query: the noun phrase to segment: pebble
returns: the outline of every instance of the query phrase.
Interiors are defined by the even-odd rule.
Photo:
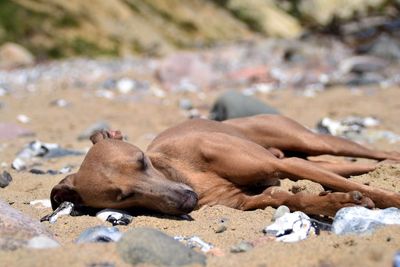
[[[119,92],[123,94],[126,94],[132,91],[135,87],[135,81],[128,78],[124,78],[117,81],[116,86]]]
[[[276,209],[272,219],[272,221],[274,221],[279,218],[286,214],[286,213],[290,213],[290,209],[286,206],[284,205],[279,206],[277,209]]]
[[[39,236],[34,237],[28,241],[27,246],[28,248],[35,249],[44,249],[55,248],[60,247],[60,244],[56,241],[55,240],[50,238],[47,236],[43,235],[39,235]]]
[[[31,120],[28,116],[23,114],[19,114],[18,116],[17,114],[17,120],[22,123],[25,124],[29,123]]]
[[[206,256],[191,249],[185,246],[173,238],[158,230],[149,228],[135,228],[125,233],[121,239],[117,244],[117,249],[124,261],[133,265],[148,264],[158,266],[180,266],[193,265],[197,264],[202,266],[206,265]]]
[[[9,172],[5,171],[3,171],[0,175],[0,187],[3,188],[7,187],[12,180],[12,177]]]
[[[235,245],[231,247],[230,252],[235,253],[247,252],[248,251],[252,249],[253,249],[253,245],[250,243],[245,241],[241,241],[241,242],[236,245]]]
[[[114,227],[96,226],[88,229],[87,229],[79,235],[75,242],[79,244],[84,243],[105,242],[117,242],[122,237],[122,233],[119,232],[118,228]]]
[[[188,99],[180,99],[179,102],[179,107],[184,110],[190,110],[194,107],[193,106],[192,102]]]
[[[226,231],[227,230],[227,226],[223,224],[221,224],[217,226],[214,231],[216,233],[222,233]]]

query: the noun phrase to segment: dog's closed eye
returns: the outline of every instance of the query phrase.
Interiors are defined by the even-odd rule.
[[[137,160],[138,165],[139,165],[141,170],[143,170],[147,169],[147,164],[146,159],[143,152],[142,154],[141,152],[141,154]]]

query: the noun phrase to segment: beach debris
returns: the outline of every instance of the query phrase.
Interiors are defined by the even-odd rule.
[[[107,122],[103,121],[99,121],[91,125],[82,132],[79,135],[77,139],[81,141],[84,140],[89,140],[90,137],[94,132],[104,130],[110,130],[110,126]]]
[[[37,208],[50,208],[52,207],[50,199],[40,199],[38,200],[33,200],[29,202],[29,205],[33,206]]]
[[[32,136],[35,134],[31,130],[24,128],[16,124],[10,123],[0,123],[0,140],[12,139],[14,138],[21,137]]]
[[[4,188],[7,187],[12,180],[12,177],[10,173],[6,171],[3,171],[0,175],[0,188]]]
[[[230,248],[230,252],[235,253],[247,252],[248,251],[252,249],[253,249],[254,246],[249,242],[245,241],[242,241],[235,245]]]
[[[119,253],[124,261],[133,265],[148,264],[158,266],[176,266],[199,265],[206,266],[206,256],[203,254],[189,248],[184,245],[170,236],[158,230],[150,228],[134,228],[124,234],[121,239],[117,243],[117,249]]]
[[[228,119],[236,118],[255,115],[260,114],[278,114],[277,110],[271,107],[254,97],[244,95],[239,92],[230,90],[224,93],[215,101],[210,111],[209,118],[213,120],[222,121]]]
[[[36,236],[30,239],[27,244],[27,248],[36,249],[44,249],[55,248],[60,247],[60,244],[58,242],[51,238],[45,235],[38,235],[40,236]]]
[[[213,245],[202,240],[200,237],[196,236],[184,237],[186,236],[174,236],[174,239],[181,242],[182,243],[186,246],[192,249],[195,248],[199,248],[202,252],[206,253],[215,247]]]
[[[19,114],[18,116],[17,114],[17,121],[19,121],[21,123],[26,124],[30,122],[31,120],[27,115],[23,114]]]
[[[41,222],[45,221],[49,221],[49,223],[53,224],[57,221],[58,217],[66,215],[70,215],[73,211],[74,207],[74,204],[70,202],[65,201],[58,206],[57,209],[52,212],[52,213],[45,216],[40,220]]]
[[[45,171],[40,169],[34,168],[30,169],[29,172],[35,174],[42,175],[46,174],[55,175],[62,174],[66,174],[71,172],[73,167],[69,165],[67,165],[59,170],[55,170],[51,169]]]
[[[306,239],[311,233],[319,234],[319,229],[317,221],[313,220],[304,213],[299,211],[291,213],[285,213],[280,217],[276,218],[275,222],[264,229],[263,232],[267,234],[274,235],[277,241],[286,242],[295,242]]]
[[[81,151],[61,148],[58,144],[52,143],[44,143],[40,141],[36,140],[31,142],[22,149],[17,155],[17,156],[12,163],[12,167],[18,171],[26,169],[33,159],[37,157],[49,159],[52,158],[68,156],[72,155],[76,156],[77,155],[83,155],[86,153],[83,151]]]
[[[333,221],[332,227],[332,231],[336,234],[342,235],[343,234],[353,234],[372,233],[376,229],[384,225],[400,224],[400,209],[392,207],[391,208],[371,210],[360,206],[356,206],[352,207],[346,207],[339,210],[336,214]]]
[[[41,224],[36,220],[31,218],[10,206],[9,204],[1,200],[0,201],[0,250],[14,250],[21,247],[25,247],[28,241],[29,240],[34,237],[44,235],[50,238],[53,238],[53,236],[46,227]]]
[[[373,117],[367,117],[349,116],[341,120],[336,120],[326,117],[320,120],[317,124],[316,130],[320,133],[325,134],[330,134],[335,136],[339,136],[344,137],[356,141],[372,143],[378,140],[384,139],[391,143],[400,142],[400,136],[390,131],[383,130],[369,129],[377,126],[380,124],[379,120]]]
[[[96,226],[87,229],[81,233],[75,242],[79,244],[85,243],[104,242],[117,242],[122,237],[122,233],[119,232],[118,228],[114,227]]]
[[[110,209],[104,209],[96,213],[96,217],[105,222],[110,222],[113,226],[118,225],[127,225],[131,223],[133,219],[133,217],[129,214],[125,212],[120,210]]]

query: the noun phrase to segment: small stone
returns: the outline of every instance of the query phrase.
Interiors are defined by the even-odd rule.
[[[126,232],[117,245],[117,249],[124,261],[133,265],[148,264],[158,266],[181,266],[198,264],[203,266],[206,265],[206,257],[202,254],[190,249],[186,247],[178,241],[162,232],[155,229],[147,228],[136,228]]]
[[[25,124],[29,123],[31,120],[29,117],[23,114],[19,114],[17,117],[17,120],[22,123]]]
[[[251,243],[243,241],[240,242],[240,243],[231,247],[230,251],[233,253],[237,253],[246,252],[252,249],[253,247],[253,245]]]
[[[180,108],[184,110],[190,110],[194,107],[193,106],[192,102],[188,99],[180,99],[179,104]]]
[[[79,237],[77,238],[76,243],[80,244],[81,243],[105,242],[116,242],[120,239],[122,235],[116,227],[111,227],[97,226],[85,230],[85,231],[81,233]]]
[[[227,229],[226,225],[222,224],[218,225],[215,229],[215,233],[221,233],[227,230]]]
[[[7,187],[12,180],[12,177],[9,172],[5,171],[3,171],[0,176],[0,187],[3,188]]]
[[[278,207],[275,212],[273,216],[272,221],[274,221],[279,218],[283,216],[284,214],[289,213],[290,213],[290,209],[286,206],[284,205],[282,205]]]
[[[20,158],[18,157],[14,159],[11,165],[12,168],[18,171],[20,171],[26,169],[26,165],[25,161],[24,161]]]
[[[56,241],[52,239],[47,236],[43,235],[39,235],[39,236],[34,237],[28,241],[27,246],[28,248],[37,249],[42,249],[55,248],[60,247],[60,244]]]
[[[123,94],[126,94],[130,92],[134,89],[135,85],[135,81],[128,78],[124,78],[120,80],[119,79],[116,85],[119,92]]]
[[[63,107],[61,108],[69,106],[70,104],[67,100],[63,99],[56,99],[52,101],[51,100],[50,105],[59,107]]]

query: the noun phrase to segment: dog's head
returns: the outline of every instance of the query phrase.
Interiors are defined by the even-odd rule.
[[[51,190],[52,209],[56,209],[62,202],[67,201],[74,203],[75,205],[96,208],[104,208],[127,209],[138,207],[175,215],[186,214],[194,209],[197,204],[197,195],[189,186],[166,179],[164,175],[153,167],[152,163],[145,153],[135,146],[123,141],[121,132],[101,131],[94,134],[90,139],[94,145],[87,154],[78,172],[67,176]]]

